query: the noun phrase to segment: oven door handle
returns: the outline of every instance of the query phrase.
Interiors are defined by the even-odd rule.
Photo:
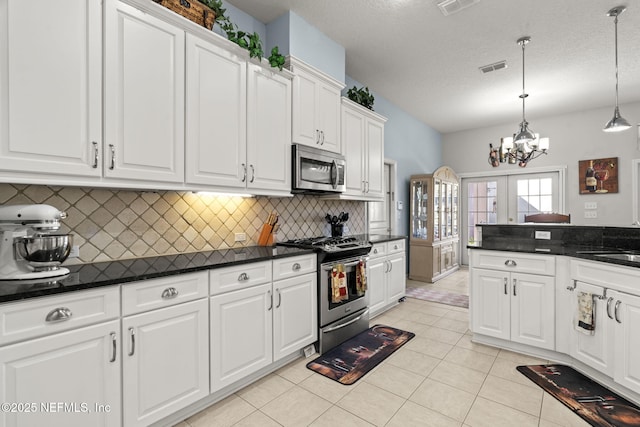
[[[329,333],[334,331],[345,327],[358,321],[365,315],[369,313],[369,309],[366,309],[363,313],[356,318],[349,321],[345,323],[326,329],[323,330],[323,333]]]
[[[325,271],[331,271],[335,265],[341,264],[346,268],[358,265],[363,259],[358,259],[356,260],[351,262],[343,263],[334,263],[322,266],[322,270]]]

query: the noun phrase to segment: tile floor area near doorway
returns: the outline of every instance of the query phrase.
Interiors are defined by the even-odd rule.
[[[580,418],[517,371],[515,367],[522,364],[540,364],[548,361],[472,343],[468,325],[468,309],[408,298],[404,302],[371,321],[371,324],[384,324],[414,332],[414,338],[352,386],[344,386],[307,369],[305,364],[314,358],[297,360],[181,423],[175,427],[270,426],[393,426],[404,427],[419,426],[518,427],[590,426]],[[467,281],[467,271],[463,270],[438,283],[456,287],[456,274],[462,283]]]

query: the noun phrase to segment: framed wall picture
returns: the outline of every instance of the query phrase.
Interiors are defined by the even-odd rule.
[[[618,157],[607,158],[584,160],[579,161],[579,190],[580,194],[599,194],[618,193]]]

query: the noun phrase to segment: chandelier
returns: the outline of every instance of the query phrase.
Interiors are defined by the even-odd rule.
[[[525,116],[525,99],[528,95],[525,90],[525,45],[531,41],[530,37],[522,37],[516,41],[522,48],[522,94],[518,96],[522,99],[522,121],[519,126],[519,130],[513,137],[501,138],[500,147],[495,149],[490,142],[489,164],[496,168],[501,163],[507,162],[510,164],[518,163],[519,167],[526,167],[527,163],[543,154],[547,154],[549,147],[549,138],[540,138],[538,134],[531,131],[528,126]]]

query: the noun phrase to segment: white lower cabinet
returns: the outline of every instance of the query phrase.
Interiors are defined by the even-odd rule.
[[[614,336],[615,338],[613,346],[614,356],[614,380],[618,383],[637,393],[640,393],[640,334],[637,332],[640,327],[640,296],[615,291],[609,293],[608,303],[610,308],[609,312],[614,319],[607,319],[614,324]]]
[[[475,333],[551,350],[555,349],[555,279],[554,256],[529,255],[473,250],[471,256],[470,283],[470,294],[471,330]],[[477,265],[493,266],[497,269],[476,268]],[[518,271],[527,271],[535,274],[526,273]]]
[[[399,300],[405,296],[406,288],[406,264],[405,243],[404,239],[387,242],[374,244],[370,254],[370,259],[367,264],[368,273],[367,278],[367,284],[369,296],[369,308],[371,317],[375,316],[387,310],[397,304]]]
[[[313,254],[274,260],[266,275],[263,263],[253,263],[213,270],[211,274],[210,323],[211,332],[210,351],[211,375],[211,393],[217,391],[295,352],[317,340],[317,293],[316,256]],[[221,289],[234,289],[225,292]],[[235,284],[231,279],[237,277]]]
[[[208,302],[205,298],[123,318],[122,323],[123,349],[123,410],[124,426],[146,426],[167,416],[209,395],[208,336]]]
[[[2,381],[0,387],[0,401],[16,405],[0,412],[0,425],[16,427],[62,426],[67,427],[121,427],[121,365],[119,341],[119,319],[0,347],[0,369]]]

